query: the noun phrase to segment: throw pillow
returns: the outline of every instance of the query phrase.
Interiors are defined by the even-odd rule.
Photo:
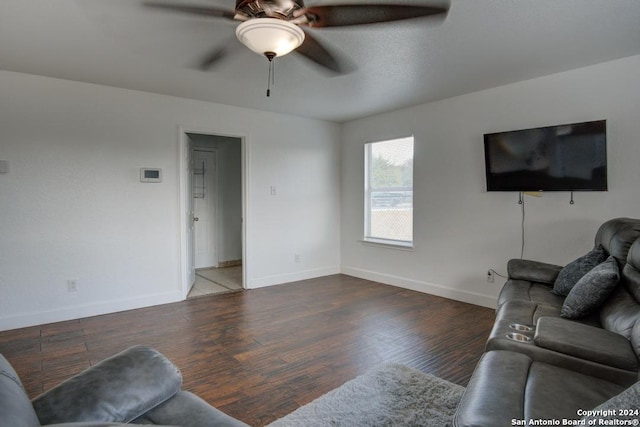
[[[606,261],[598,265],[582,277],[571,290],[565,300],[561,312],[561,316],[570,319],[575,319],[583,317],[589,314],[601,305],[602,305],[618,283],[620,278],[618,265],[614,257],[610,256]]]
[[[579,258],[566,265],[559,273],[554,283],[552,293],[563,296],[567,296],[576,283],[587,273],[596,266],[606,260],[608,256],[605,249],[602,245],[598,245],[596,248]]]

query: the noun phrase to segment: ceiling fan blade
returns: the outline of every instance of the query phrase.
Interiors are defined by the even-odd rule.
[[[227,56],[228,50],[226,46],[221,47],[217,47],[212,50],[207,54],[203,56],[197,64],[197,68],[203,71],[207,71],[214,67],[218,63]]]
[[[305,39],[302,45],[295,50],[294,52],[298,53],[327,70],[335,74],[347,74],[353,71],[355,67],[350,64],[344,59],[339,59],[337,55],[331,52],[306,30],[305,33]]]
[[[236,15],[235,11],[210,7],[193,6],[167,3],[145,2],[142,4],[146,7],[152,8],[172,11],[194,15],[214,17],[219,17],[233,20]]]
[[[235,36],[230,37],[223,43],[210,50],[207,54],[203,55],[200,59],[193,67],[203,71],[208,71],[216,66],[231,53],[236,50],[241,46],[237,41]]]
[[[444,14],[448,11],[448,7],[442,6],[430,6],[387,4],[346,4],[344,5],[323,5],[308,7],[302,10],[300,14],[310,15],[316,20],[310,25],[314,27],[335,27],[368,24],[401,20],[413,18]]]

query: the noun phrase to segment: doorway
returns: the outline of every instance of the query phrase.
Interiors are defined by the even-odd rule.
[[[184,225],[183,232],[183,291],[186,298],[243,289],[245,281],[244,202],[244,140],[240,137],[182,130],[181,142],[181,158],[183,183],[181,187]]]

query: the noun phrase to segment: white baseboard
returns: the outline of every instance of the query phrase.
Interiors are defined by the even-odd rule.
[[[169,303],[185,300],[180,291],[166,293],[151,295],[146,295],[133,298],[118,300],[104,301],[96,303],[51,310],[48,311],[27,313],[5,317],[0,317],[0,331],[70,320],[134,309]]]
[[[496,308],[497,298],[462,290],[453,289],[439,285],[415,280],[398,276],[390,275],[353,267],[342,267],[341,272],[344,274],[403,288],[434,295],[463,302],[490,308]]]
[[[252,279],[247,282],[247,288],[252,289],[280,284],[321,277],[336,274],[340,274],[340,266],[335,266],[333,267],[327,267],[285,274],[269,276],[260,278]]]

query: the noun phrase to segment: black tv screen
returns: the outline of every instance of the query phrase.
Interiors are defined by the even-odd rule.
[[[487,191],[607,191],[606,120],[596,121],[486,134],[484,139]]]

